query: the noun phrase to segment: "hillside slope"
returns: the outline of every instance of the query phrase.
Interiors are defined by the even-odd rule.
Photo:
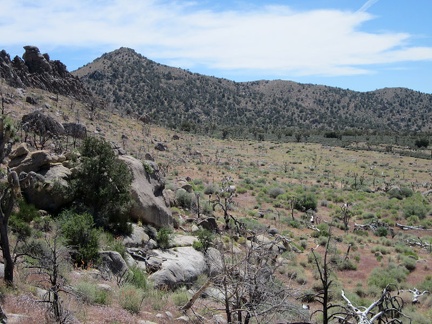
[[[207,133],[218,129],[227,131],[233,136],[241,137],[250,134],[268,133],[283,134],[297,129],[318,130],[374,130],[392,132],[426,132],[431,130],[432,122],[432,95],[403,88],[389,88],[363,93],[331,87],[278,80],[273,81],[235,82],[224,79],[192,73],[186,70],[162,65],[150,60],[128,48],[121,48],[105,55],[71,73],[79,78],[94,92],[119,109],[129,113],[146,114],[150,116],[152,121],[165,126],[176,127],[181,126],[187,130],[192,128]]]

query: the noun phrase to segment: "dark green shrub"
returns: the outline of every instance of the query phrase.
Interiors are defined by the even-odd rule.
[[[93,217],[89,213],[77,214],[69,210],[63,212],[60,216],[60,225],[63,236],[67,245],[73,249],[72,258],[77,266],[81,266],[85,268],[92,263],[97,262],[99,253],[99,242],[98,240],[100,233],[94,226]]]
[[[323,236],[328,237],[329,235],[329,225],[326,223],[321,223],[317,225],[317,227],[320,231],[320,236]]]
[[[429,145],[429,140],[426,138],[420,138],[415,141],[415,146],[419,148],[427,148]]]
[[[288,225],[294,228],[300,228],[302,227],[301,223],[297,220],[295,220],[289,219],[288,221]]]
[[[89,213],[93,215],[96,226],[104,228],[114,233],[126,234],[130,234],[131,228],[128,224],[128,213],[132,201],[130,188],[132,180],[132,174],[126,163],[117,158],[110,144],[104,140],[94,137],[87,137],[83,142],[80,148],[81,156],[81,163],[77,171],[76,178],[73,182],[73,190],[77,201],[81,203]]]
[[[374,233],[376,236],[381,237],[386,237],[388,235],[388,231],[387,227],[381,226],[382,227],[378,227]]]
[[[306,211],[310,209],[312,210],[316,210],[317,208],[317,199],[314,193],[304,193],[297,197],[294,208],[300,211]]]
[[[332,138],[341,139],[342,137],[342,135],[335,131],[329,131],[324,134],[325,139],[326,138]]]
[[[357,270],[357,266],[352,260],[348,259],[344,260],[342,260],[337,263],[337,266],[338,270],[343,271],[353,271]]]
[[[407,198],[412,196],[414,192],[413,191],[413,190],[407,187],[402,187],[400,188],[401,194],[402,196]]]
[[[388,194],[390,199],[393,198],[395,198],[399,200],[402,200],[403,198],[401,191],[399,188],[394,188],[390,189],[387,193]]]
[[[34,205],[25,203],[25,200],[21,200],[17,203],[19,207],[17,212],[11,214],[9,221],[9,226],[12,231],[17,235],[19,239],[25,239],[31,235],[31,228],[29,224],[30,222],[40,218],[40,215],[38,210]]]
[[[156,238],[158,245],[161,249],[168,249],[170,244],[170,235],[172,234],[172,230],[169,228],[162,227],[157,233],[157,238]]]
[[[211,231],[204,229],[200,229],[197,233],[198,241],[193,242],[193,247],[197,250],[206,253],[209,247],[211,247],[214,237],[213,233]]]

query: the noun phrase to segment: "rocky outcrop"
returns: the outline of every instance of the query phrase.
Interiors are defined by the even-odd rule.
[[[34,112],[24,115],[21,122],[23,130],[27,132],[34,132],[34,133],[42,136],[55,137],[65,134],[65,130],[63,125],[52,117],[44,114],[39,111],[34,111]]]
[[[29,46],[24,46],[25,52],[23,55],[23,58],[26,66],[27,66],[30,73],[39,73],[48,72],[48,73],[52,72],[52,68],[49,62],[49,56],[45,55],[46,56],[42,55],[37,47],[28,45]]]
[[[40,53],[39,49],[35,46],[24,46],[25,52],[22,59],[16,56],[12,61],[9,54],[3,50],[0,53],[0,77],[4,79],[8,85],[17,88],[33,87],[38,88],[62,95],[68,96],[72,96],[79,100],[90,103],[95,101],[94,96],[85,87],[80,80],[68,72],[66,66],[58,60],[50,60],[49,55]]]
[[[9,166],[12,171],[16,171],[18,175],[22,172],[28,173],[32,171],[37,172],[44,168],[48,168],[50,163],[52,159],[49,152],[44,150],[38,150],[40,151],[29,152],[28,154],[14,158],[9,162]]]
[[[163,190],[165,186],[164,181],[159,174],[158,165],[151,161],[145,161],[146,168],[144,168],[143,162],[130,156],[120,156],[119,159],[125,162],[133,173],[133,179],[131,187],[132,195],[134,202],[130,212],[131,218],[136,221],[140,221],[145,224],[151,224],[157,228],[173,226],[173,220],[171,212],[166,205],[163,196]]]
[[[28,173],[22,172],[20,174],[22,192],[28,203],[35,205],[39,209],[45,210],[51,212],[56,212],[73,201],[73,195],[70,194],[70,189],[68,181],[71,175],[72,171],[61,164],[57,164],[55,165],[51,165],[49,168],[41,170],[37,173],[33,172],[34,171]]]
[[[176,251],[170,249],[165,251],[157,250],[152,250],[157,255],[150,257],[160,260],[162,264],[161,269],[150,275],[148,279],[153,282],[155,286],[161,288],[165,287],[170,288],[174,288],[180,285],[193,283],[199,275],[208,272],[208,267],[204,255],[191,247],[179,247],[174,250]]]
[[[123,276],[129,269],[127,264],[119,252],[113,251],[100,251],[99,254],[101,260],[99,270],[109,276]]]
[[[137,225],[138,224],[132,224],[132,233],[129,235],[124,237],[123,239],[123,243],[127,248],[134,247],[143,247],[147,245],[150,240],[149,236],[142,227]]]
[[[26,144],[22,142],[9,156],[10,160],[8,165],[11,170],[17,172],[20,181],[21,191],[27,202],[33,204],[38,208],[52,212],[56,212],[62,207],[68,204],[73,200],[73,196],[71,195],[68,181],[72,173],[70,169],[62,165],[66,158],[65,156],[52,155],[48,151],[42,150],[30,152]]]

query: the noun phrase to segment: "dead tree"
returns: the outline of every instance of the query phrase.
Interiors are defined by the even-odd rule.
[[[330,249],[331,237],[331,227],[329,230],[329,234],[325,248],[325,250],[322,261],[320,261],[318,255],[314,252],[317,247],[311,249],[312,256],[319,275],[319,279],[321,283],[321,290],[313,295],[304,296],[305,299],[314,300],[321,304],[321,309],[316,311],[311,314],[311,318],[317,313],[319,312],[323,314],[323,324],[328,324],[333,317],[334,317],[334,313],[330,311],[339,305],[332,305],[330,302],[330,288],[333,282],[331,278],[331,274],[332,270],[331,268],[329,255]]]
[[[13,171],[8,174],[8,183],[6,187],[3,191],[0,197],[0,246],[2,250],[5,268],[4,271],[4,280],[7,285],[13,285],[14,275],[14,261],[12,257],[9,240],[8,231],[8,227],[9,219],[13,210],[16,201],[20,194],[20,187],[17,172]]]
[[[416,304],[420,302],[419,301],[418,298],[426,294],[429,294],[430,292],[426,290],[421,292],[416,288],[407,290],[407,291],[412,294],[412,304]],[[400,290],[400,292],[404,292],[404,290]]]
[[[43,240],[31,242],[25,246],[21,252],[33,261],[25,267],[30,270],[30,274],[34,277],[39,278],[38,282],[44,285],[48,285],[48,290],[41,301],[47,305],[47,313],[56,323],[67,323],[71,315],[63,306],[61,297],[61,293],[71,293],[66,287],[66,279],[63,274],[67,266],[71,264],[70,259],[70,250],[61,244],[60,230],[56,227],[52,236],[46,235]]]
[[[354,306],[350,300],[346,296],[342,289],[341,295],[347,305],[340,305],[340,311],[333,317],[339,320],[339,323],[347,324],[352,323],[352,319],[358,324],[389,323],[405,323],[399,318],[404,317],[411,323],[411,319],[402,313],[403,301],[399,296],[392,296],[390,293],[390,288],[388,285],[383,291],[379,299],[375,301],[368,307],[358,306]]]
[[[290,288],[276,280],[277,271],[282,264],[278,260],[278,251],[274,249],[267,243],[260,243],[255,240],[251,240],[246,249],[240,253],[233,251],[233,241],[229,246],[223,245],[221,241],[216,244],[221,252],[220,268],[218,274],[210,278],[211,283],[206,282],[204,286],[212,286],[213,290],[218,292],[209,303],[213,309],[224,309],[227,323],[236,323],[247,324],[252,322],[265,323],[272,323],[279,319],[306,321],[309,313],[302,309],[300,304],[295,304],[296,292]],[[182,309],[187,310],[191,308],[197,297],[195,293],[194,298]]]
[[[229,224],[231,217],[232,216],[228,213],[230,206],[233,202],[233,192],[223,192],[221,193],[216,194],[216,198],[217,199],[212,202],[213,206],[213,211],[215,211],[216,207],[219,206],[223,211],[223,215],[225,223],[225,230],[227,230],[230,228]]]
[[[5,113],[5,109],[4,104],[5,100],[3,96],[3,94],[1,94],[1,103],[2,101],[0,120],[0,164],[6,156],[10,153],[10,148],[6,147],[6,146],[13,135],[14,131],[13,130],[12,124],[8,123],[6,119],[7,117],[7,113]]]

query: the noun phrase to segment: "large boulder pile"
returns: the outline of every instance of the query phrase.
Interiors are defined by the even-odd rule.
[[[45,150],[30,151],[26,143],[21,143],[9,156],[10,160],[8,165],[11,171],[16,171],[19,176],[22,193],[28,203],[35,205],[38,209],[42,209],[51,212],[56,212],[62,207],[68,204],[74,199],[69,193],[69,180],[72,174],[71,170],[63,165],[66,161],[66,156],[53,154]]]

